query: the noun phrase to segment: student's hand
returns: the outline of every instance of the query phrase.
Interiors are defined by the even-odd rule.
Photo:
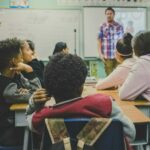
[[[16,72],[17,73],[22,71],[29,72],[27,73],[32,72],[33,72],[33,71],[32,67],[28,65],[21,62],[22,63],[18,63],[16,67],[13,67],[9,69],[12,70]]]
[[[49,98],[48,95],[46,91],[47,90],[40,88],[42,89],[38,89],[34,92],[33,97],[33,101],[36,103],[44,103],[49,100],[50,100],[50,96]]]
[[[17,90],[18,93],[24,95],[28,93],[29,93],[30,90],[22,88],[21,88]]]

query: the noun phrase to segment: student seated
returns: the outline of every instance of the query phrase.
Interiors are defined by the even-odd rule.
[[[42,85],[43,86],[44,86],[43,82],[43,78],[44,66],[43,62],[38,60],[36,55],[35,50],[34,43],[32,41],[28,40],[24,41],[23,40],[21,46],[22,54],[22,55],[24,63],[28,64],[32,69],[37,77],[38,77]],[[22,72],[25,77],[28,78],[28,73],[24,72]]]
[[[53,54],[51,55],[53,55],[57,54],[61,52],[65,53],[69,53],[69,48],[68,48],[66,43],[64,42],[57,42],[53,51]],[[49,59],[51,59],[51,56],[49,56]]]
[[[125,79],[127,78],[128,74],[132,67],[135,63],[136,59],[132,58],[133,54],[131,43],[132,37],[133,36],[129,33],[125,33],[127,34],[124,34],[123,38],[119,40],[118,41],[116,45],[116,59],[118,63],[120,63],[114,71],[104,79],[100,79],[96,85],[96,88],[102,90],[102,89],[106,89],[114,87],[116,88],[124,83]]]
[[[133,124],[130,119],[125,116],[119,107],[116,103],[111,97],[102,94],[98,94],[90,95],[86,97],[82,97],[82,95],[85,79],[87,75],[87,69],[85,64],[83,60],[79,57],[75,55],[70,54],[60,53],[61,54],[54,55],[51,60],[46,67],[44,78],[46,91],[48,92],[48,95],[54,97],[56,102],[55,106],[43,107],[43,104],[46,100],[45,96],[45,92],[40,91],[39,95],[36,91],[33,99],[31,99],[29,107],[27,110],[27,119],[31,128],[37,131],[42,130],[44,126],[44,118],[57,118],[90,117],[104,117],[108,118],[117,119],[121,121],[123,125],[123,129],[125,134],[129,140],[129,141],[133,141],[135,137],[135,128]],[[41,104],[41,109],[40,107]]]
[[[10,105],[14,103],[28,103],[28,101],[31,96],[36,89],[40,87],[40,83],[38,79],[39,78],[36,78],[34,74],[28,65],[22,63],[22,54],[20,49],[21,45],[21,44],[20,40],[19,40],[15,38],[11,39],[7,39],[2,41],[0,41],[0,73],[1,71],[0,78],[0,146],[7,146],[20,145],[22,144],[23,130],[20,128],[15,128],[14,125],[14,113],[9,110]],[[28,72],[30,78],[28,80],[19,72],[23,71]]]
[[[53,55],[61,52],[68,53],[69,51],[69,50],[66,43],[64,42],[60,42],[56,43],[53,53]]]
[[[133,48],[136,56],[139,57],[137,61],[131,70],[126,80],[122,86],[119,91],[120,98],[123,99],[133,100],[138,99],[145,99],[150,101],[150,31],[147,31],[143,32],[139,32],[133,39]]]

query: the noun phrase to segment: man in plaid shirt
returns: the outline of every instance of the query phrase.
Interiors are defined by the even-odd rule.
[[[115,13],[114,9],[110,7],[109,7],[105,10],[105,14],[107,18],[107,22],[103,23],[101,27],[98,35],[99,53],[100,57],[104,63],[105,67],[105,71],[107,75],[109,75],[117,65],[117,61],[115,60],[115,56],[116,44],[119,39],[121,39],[124,33],[124,31],[123,26],[118,23],[114,21]]]

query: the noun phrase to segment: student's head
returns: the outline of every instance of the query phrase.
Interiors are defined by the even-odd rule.
[[[107,9],[106,7],[105,14],[108,22],[113,22],[114,20],[115,15],[115,11],[112,7],[108,7]]]
[[[22,62],[22,54],[20,49],[21,45],[21,41],[16,38],[11,38],[13,39],[8,39],[0,41],[0,72],[4,71],[6,69],[17,66],[18,63],[21,62]]]
[[[68,53],[68,48],[66,43],[64,42],[59,42],[57,43],[56,43],[53,53],[53,55],[57,53],[64,52],[64,53]]]
[[[31,50],[27,41],[22,41],[21,43],[21,47],[22,55],[24,63],[27,63],[32,61],[33,57],[33,51]]]
[[[133,39],[132,43],[134,51],[136,56],[141,57],[139,56],[150,54],[150,31],[145,32],[147,31],[143,32],[141,32],[137,33]]]
[[[63,101],[81,96],[83,88],[83,85],[85,81],[85,79],[87,75],[87,69],[85,64],[81,58],[75,55],[62,53],[57,53],[59,54],[53,55],[51,59],[47,65],[45,70],[44,77],[45,87],[50,96],[53,96],[57,102]]]
[[[116,60],[120,63],[121,63],[126,59],[131,58],[133,56],[133,52],[132,48],[131,43],[133,36],[129,33],[125,33],[123,36],[123,38],[117,41],[116,48],[116,53],[115,57],[116,55]]]
[[[34,52],[35,52],[35,44],[32,42],[34,41],[28,40],[25,41],[28,43],[30,49]]]

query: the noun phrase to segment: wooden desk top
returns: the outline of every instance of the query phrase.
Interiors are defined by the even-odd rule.
[[[14,104],[10,106],[10,110],[12,111],[21,110],[26,110],[26,107],[29,105],[27,104]]]
[[[122,100],[119,98],[118,91],[116,90],[99,90],[101,91],[96,90],[93,86],[86,86],[84,89],[83,96],[86,96],[92,94],[99,93],[111,96],[114,98],[125,114],[135,123],[139,123],[150,122],[150,118],[146,117],[143,112],[142,112],[137,108],[134,106],[150,106],[150,102],[148,101],[141,100],[140,102],[140,100],[136,101]]]
[[[104,90],[102,91],[98,91],[96,92],[101,93],[112,96],[116,101],[119,105],[125,105],[140,106],[150,106],[150,101],[144,100],[134,100],[136,101],[128,100],[122,100],[119,98],[118,91],[116,90]]]
[[[127,116],[135,123],[145,123],[150,122],[150,118],[149,118],[142,113],[144,112],[142,112],[137,108],[134,106],[129,105],[131,106],[127,105],[129,106],[125,105],[127,106],[123,105],[122,105],[120,106],[124,113],[125,115],[126,113],[126,117]]]
[[[83,96],[87,96],[88,95],[97,93],[101,93],[112,96],[115,99],[118,104],[122,109],[127,116],[135,123],[141,123],[150,122],[150,119],[147,117],[137,108],[134,106],[140,105],[144,105],[149,106],[150,104],[150,102],[141,101],[135,102],[137,101],[121,101],[119,98],[117,90],[109,90],[97,91],[94,87],[90,86],[86,86],[84,89]],[[13,104],[10,108],[11,111],[24,110],[25,110],[28,104]]]
[[[118,94],[118,90],[97,90],[92,86],[85,86],[83,94],[83,96],[86,96],[91,94],[98,93],[104,94],[110,96],[112,96],[116,101],[119,105],[126,105],[141,106],[150,106],[150,101],[144,100],[128,101],[130,100],[122,100],[120,99]]]

